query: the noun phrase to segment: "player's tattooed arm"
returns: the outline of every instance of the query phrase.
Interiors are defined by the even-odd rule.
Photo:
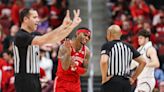
[[[72,60],[71,56],[71,52],[70,43],[68,39],[67,41],[65,41],[63,45],[61,45],[59,49],[59,53],[58,58],[61,59],[62,67],[64,70],[68,70],[71,64]]]
[[[90,56],[90,52],[88,48],[86,48],[86,53],[83,64],[83,66],[87,71],[88,68]]]

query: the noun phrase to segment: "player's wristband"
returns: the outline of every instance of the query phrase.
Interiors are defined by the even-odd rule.
[[[84,74],[86,72],[85,68],[84,68],[77,66],[77,68],[76,72],[79,74]]]

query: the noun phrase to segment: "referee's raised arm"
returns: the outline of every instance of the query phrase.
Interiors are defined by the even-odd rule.
[[[111,25],[107,30],[107,38],[108,42],[103,45],[101,49],[100,67],[102,76],[102,81],[101,92],[131,92],[131,85],[137,77],[142,71],[145,65],[145,61],[139,52],[138,52],[130,45],[120,40],[121,35],[122,35],[120,27],[117,25]],[[132,77],[130,75],[130,64],[132,60],[133,58],[139,62],[139,65],[136,71]],[[130,77],[130,82],[129,80]]]
[[[78,26],[81,22],[82,21],[80,17],[80,11],[79,9],[77,10],[78,11],[74,10],[74,17],[72,21],[70,17],[70,12],[71,11],[67,10],[67,13],[63,21],[62,25],[61,25],[57,28],[48,33],[47,33],[42,36],[37,36],[33,39],[32,44],[35,45],[42,45],[46,43],[56,43],[62,40],[68,36],[73,30],[74,28]]]

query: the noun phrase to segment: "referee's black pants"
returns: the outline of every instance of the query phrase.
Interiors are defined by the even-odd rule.
[[[131,92],[131,87],[129,79],[130,78],[126,78],[121,76],[115,76],[113,77],[108,81],[101,85],[101,92]]]
[[[41,86],[39,78],[39,75],[37,74],[15,74],[15,84],[14,82],[15,86],[16,92],[41,92]]]

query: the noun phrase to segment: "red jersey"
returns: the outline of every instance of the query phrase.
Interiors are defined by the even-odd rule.
[[[159,36],[163,36],[164,34],[164,24],[157,24],[156,26],[156,30],[159,35]]]
[[[1,84],[2,90],[4,92],[15,92],[14,82],[15,80],[14,74],[14,70],[13,65],[9,64],[2,66],[2,80]]]
[[[62,62],[60,58],[58,60],[58,66],[57,73],[56,73],[58,77],[59,77],[64,80],[69,81],[75,82],[79,81],[80,77],[80,74],[79,76],[78,72],[72,70],[70,66],[68,70],[63,70],[61,62]],[[72,50],[71,55],[72,59],[73,60],[71,61],[76,63],[78,67],[83,67],[83,62],[85,57],[86,51],[86,46],[82,46],[81,51],[80,49],[77,53],[73,47]]]

